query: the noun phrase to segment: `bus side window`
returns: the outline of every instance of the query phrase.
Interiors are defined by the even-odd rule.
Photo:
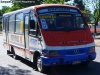
[[[30,22],[29,30],[29,34],[37,36],[36,35],[36,25],[35,21],[30,19],[29,23]]]
[[[9,16],[9,27],[8,28],[9,32],[13,32],[14,33],[15,28],[14,30],[15,26],[15,14],[14,16],[13,14]]]
[[[5,30],[5,17],[3,17],[2,27],[3,25],[2,30]]]
[[[35,21],[34,20],[30,20],[30,29],[35,29]]]

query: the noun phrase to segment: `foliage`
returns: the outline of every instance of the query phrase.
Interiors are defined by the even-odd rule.
[[[16,5],[20,7],[21,8],[29,7],[30,6],[37,5],[41,4],[42,0],[28,0],[30,1],[26,0],[12,0],[14,6],[16,6]]]
[[[8,8],[9,9],[11,8],[7,6],[2,6],[2,9],[0,11],[0,15],[1,15],[7,12]]]
[[[99,10],[97,9],[95,9],[93,14],[94,20],[94,22],[96,22],[98,18],[98,22],[99,21],[98,17],[99,19]]]
[[[7,8],[5,12],[9,12],[13,11],[27,7],[35,5],[38,5],[44,2],[47,3],[58,3],[62,4],[66,1],[70,1],[68,0],[43,0],[45,1],[41,0],[29,0],[31,1],[23,0],[12,0],[13,4],[11,8]]]
[[[0,24],[0,31],[2,31],[2,24]]]
[[[10,8],[5,11],[8,12],[9,12],[17,10],[23,8],[19,5],[17,4],[15,5],[14,5]]]
[[[86,10],[80,11],[82,12],[84,17],[85,17],[85,19],[89,24],[91,22],[90,17],[91,15],[89,10],[85,9]]]
[[[87,4],[88,2],[88,7],[91,6],[92,6],[93,10],[94,10],[93,14],[95,26],[94,29],[95,27],[95,34],[96,32],[96,25],[98,25],[98,21],[100,21],[100,0],[93,0],[89,1],[91,0],[86,0]]]
[[[83,0],[74,0],[74,5],[75,5],[81,10],[85,10],[85,7],[83,3]]]
[[[85,0],[86,3],[88,3],[87,7],[91,6],[94,11],[93,10],[93,14],[94,22],[97,24],[100,19],[99,20],[100,13],[100,9],[99,11],[100,5],[100,0],[91,0],[91,1],[89,0]]]
[[[64,2],[71,1],[69,0],[45,0],[41,3],[46,3],[51,4],[55,3],[64,4]]]
[[[86,4],[85,0],[74,0],[74,1],[73,5],[77,6],[81,11],[82,12],[84,17],[85,17],[85,19],[89,24],[90,22],[90,12],[88,8],[84,6],[86,6]]]

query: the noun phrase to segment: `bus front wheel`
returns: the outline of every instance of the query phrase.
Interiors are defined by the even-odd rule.
[[[48,68],[47,66],[43,65],[42,60],[39,55],[38,57],[37,55],[36,61],[34,63],[34,68],[40,72],[44,73],[47,72]]]

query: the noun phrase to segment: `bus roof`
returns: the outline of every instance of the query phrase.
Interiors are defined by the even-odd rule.
[[[25,8],[14,11],[3,14],[3,16],[10,15],[20,12],[26,10],[34,9],[35,7],[35,9],[44,7],[53,6],[65,6],[73,8],[77,8],[77,7],[69,5],[61,4],[42,4],[40,5],[31,6],[26,8]]]

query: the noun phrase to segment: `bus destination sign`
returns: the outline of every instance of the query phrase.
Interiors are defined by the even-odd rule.
[[[49,8],[48,11],[71,11],[69,9],[65,8]]]
[[[77,10],[76,9],[68,8],[44,8],[46,9],[41,9],[37,12],[40,13],[52,12],[77,12]]]

